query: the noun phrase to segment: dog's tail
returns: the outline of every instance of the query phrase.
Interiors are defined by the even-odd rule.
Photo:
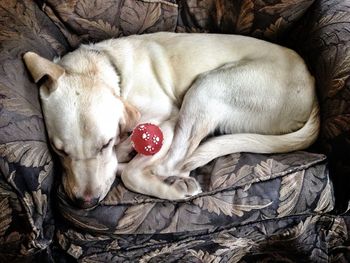
[[[209,139],[197,148],[194,152],[185,162],[182,168],[185,171],[190,171],[206,164],[212,160],[218,157],[233,153],[240,152],[265,153],[282,153],[305,149],[314,143],[318,136],[320,124],[319,113],[319,106],[315,98],[310,116],[302,128],[294,132],[281,135],[271,135],[253,134],[247,133],[223,135]]]

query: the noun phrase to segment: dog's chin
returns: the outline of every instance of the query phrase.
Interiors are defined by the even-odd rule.
[[[67,200],[69,204],[75,207],[83,209],[90,209],[94,208],[99,205],[102,200],[106,197],[112,186],[115,179],[115,176],[111,177],[102,188],[102,192],[95,196],[97,197],[91,200],[91,202],[87,202],[77,197],[74,193],[73,195],[73,191],[68,182],[66,173],[64,174],[62,178],[62,183],[63,189],[68,200]]]
[[[92,209],[99,205],[100,203],[103,198],[104,197],[100,198],[93,199],[93,201],[87,202],[80,198],[78,198],[71,194],[71,192],[69,188],[63,187],[65,193],[68,198],[67,198],[68,203],[72,206],[81,209]]]

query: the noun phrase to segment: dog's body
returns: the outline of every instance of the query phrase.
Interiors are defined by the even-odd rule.
[[[219,156],[242,151],[262,153],[285,152],[306,148],[316,140],[319,128],[318,109],[313,80],[301,58],[294,51],[250,37],[221,35],[158,33],[105,41],[92,45],[84,46],[65,56],[55,64],[29,52],[23,57],[36,82],[46,75],[50,78],[41,88],[41,98],[48,132],[52,145],[61,156],[66,173],[64,184],[67,193],[73,199],[83,199],[82,206],[88,206],[104,197],[112,184],[119,162],[126,162],[121,174],[124,184],[132,190],[166,199],[181,199],[200,193],[200,188],[195,179],[188,177],[189,172]],[[151,157],[139,155],[130,160],[128,156],[132,149],[130,139],[125,136],[136,124],[150,122],[160,126],[164,134],[164,143],[161,151]],[[209,135],[218,130],[222,135],[202,141]],[[117,145],[118,161],[115,156],[113,145]],[[161,176],[175,176],[170,180]]]

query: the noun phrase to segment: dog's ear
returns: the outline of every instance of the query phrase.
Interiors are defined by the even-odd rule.
[[[137,108],[131,104],[123,100],[122,101],[124,105],[124,117],[122,121],[121,119],[120,126],[120,132],[123,133],[132,131],[133,129],[138,123],[140,119],[141,115]]]
[[[51,82],[56,82],[59,77],[63,75],[65,71],[63,67],[40,56],[33,52],[26,52],[23,57],[25,63],[35,82],[36,83],[40,81],[44,76],[47,76]],[[58,86],[56,85],[47,85],[51,87],[51,90],[48,91],[52,92]]]

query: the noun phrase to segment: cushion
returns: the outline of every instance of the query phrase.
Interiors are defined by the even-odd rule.
[[[330,212],[334,205],[332,188],[328,175],[325,156],[304,152],[297,152],[289,154],[265,155],[244,153],[240,154],[233,154],[219,158],[207,165],[193,172],[191,176],[196,177],[202,186],[203,193],[188,200],[180,201],[167,201],[135,193],[126,189],[118,178],[110,191],[100,205],[92,209],[77,209],[66,202],[67,198],[61,188],[58,192],[58,200],[60,212],[64,218],[65,226],[60,229],[58,237],[61,247],[73,256],[80,259],[92,253],[93,248],[89,244],[103,240],[114,253],[120,252],[124,249],[130,250],[151,245],[150,243],[161,243],[171,240],[175,242],[186,242],[191,237],[205,235],[223,229],[230,229],[265,220],[272,220],[308,214]],[[79,232],[86,233],[80,236]]]
[[[349,262],[350,257],[347,244],[350,240],[348,232],[350,225],[349,216],[342,217],[338,216],[311,214],[301,214],[297,215],[269,220],[262,220],[240,225],[227,229],[220,229],[206,233],[195,234],[189,233],[183,235],[181,239],[174,235],[101,235],[97,237],[86,233],[83,234],[67,227],[58,233],[59,241],[67,247],[70,254],[84,262],[166,262],[173,263],[204,262],[301,262]],[[65,257],[66,261],[62,261],[62,255],[58,253],[55,257],[60,262],[74,262]]]
[[[144,0],[73,1],[53,0],[13,0],[0,2],[0,201],[0,261],[30,256],[50,246],[56,226],[60,247],[76,258],[92,257],[105,249],[107,256],[117,260],[122,255],[132,258],[131,248],[140,255],[144,252],[141,246],[149,246],[145,260],[158,253],[165,255],[179,246],[186,247],[184,240],[191,240],[194,235],[203,236],[209,233],[251,225],[255,228],[268,229],[264,224],[260,225],[259,221],[277,220],[283,226],[305,220],[313,215],[331,210],[333,206],[333,195],[324,156],[304,152],[282,155],[233,154],[219,159],[193,173],[201,183],[205,193],[186,201],[171,202],[148,197],[128,191],[117,178],[113,188],[102,204],[93,210],[78,210],[68,205],[63,192],[58,192],[58,200],[54,200],[55,179],[60,179],[60,170],[55,165],[49,149],[36,86],[31,79],[23,64],[22,57],[25,51],[34,51],[50,59],[64,54],[81,43],[137,33],[161,31],[194,32],[237,32],[275,40],[285,33],[307,9],[312,1],[268,1],[264,4],[260,1],[235,1],[235,5],[228,1],[206,1]],[[320,71],[316,78],[326,92],[330,83],[341,83],[338,89],[334,89],[332,98],[322,95],[326,102],[322,109],[332,122],[328,127],[339,127],[326,145],[341,155],[337,149],[347,146],[346,123],[342,121],[347,112],[345,107],[348,83],[341,69],[347,65],[347,48],[340,38],[327,37],[326,47],[319,41],[313,42],[315,35],[307,34],[308,43],[324,51],[319,61],[316,52],[305,51],[314,57],[314,71]],[[329,17],[323,21],[321,4],[316,5],[317,14],[304,23],[315,34],[322,32],[325,37],[329,28],[346,36],[345,28],[335,25],[349,22],[342,11],[348,6],[341,5],[338,10],[335,4],[322,0],[323,5],[329,7]],[[192,252],[198,257],[210,259],[211,251],[201,251],[209,237],[193,241],[199,246]],[[53,216],[53,201],[58,202],[63,219],[59,223],[57,215]],[[332,74],[332,60],[327,60],[328,55],[339,65],[340,78]],[[242,230],[240,235],[235,236],[231,246],[237,246],[246,233]],[[208,246],[213,246],[212,253],[221,253],[225,243],[219,246],[209,242]],[[340,53],[335,52],[332,43],[339,40]],[[313,31],[313,21],[320,21],[320,28]],[[181,243],[170,243],[170,239]],[[338,135],[341,140],[333,140]],[[342,14],[333,17],[338,11]]]
[[[35,51],[49,58],[59,55],[66,50],[67,45],[63,36],[55,26],[37,7],[33,1],[0,1],[0,128],[0,256],[0,261],[4,262],[13,258],[28,258],[35,253],[45,248],[51,244],[54,231],[54,226],[50,194],[54,179],[53,166],[53,161],[47,145],[46,134],[38,97],[38,89],[30,79],[22,60],[23,53],[28,50]]]
[[[179,20],[177,28],[177,32],[209,32],[226,33],[248,35],[273,41],[278,41],[285,35],[286,31],[293,27],[308,9],[315,0],[298,0],[294,1],[274,0],[267,1],[251,0],[241,0],[237,1],[227,0],[188,0],[186,1],[180,1]]]
[[[80,0],[68,2],[64,0],[47,0],[42,2],[42,8],[51,19],[60,29],[74,49],[82,42],[97,41],[110,38],[114,38],[133,34],[150,33],[160,31],[174,31],[176,26],[178,11],[178,7],[175,0],[127,0],[121,1],[117,0],[99,1],[90,1]]]
[[[40,1],[42,9],[60,29],[72,47],[76,47],[82,42],[96,41],[108,38],[161,31],[194,32],[234,33],[248,35],[275,41],[283,37],[284,33],[292,27],[304,14],[315,0],[284,1],[278,0],[267,1],[247,0],[236,1],[224,0],[188,0],[184,1],[168,0],[131,0],[119,1],[115,0],[101,1],[88,1],[80,0],[69,2],[61,0]]]
[[[350,164],[349,160],[350,152],[350,45],[350,33],[348,29],[350,28],[350,8],[348,1],[340,0],[335,1],[323,0],[315,3],[310,11],[299,24],[291,33],[286,41],[287,44],[296,50],[306,59],[311,71],[315,77],[316,81],[321,109],[321,130],[318,143],[319,149],[317,150],[330,156],[331,172],[332,177],[336,190],[337,198],[339,205],[345,207],[350,197],[350,193],[347,188],[350,183]]]

